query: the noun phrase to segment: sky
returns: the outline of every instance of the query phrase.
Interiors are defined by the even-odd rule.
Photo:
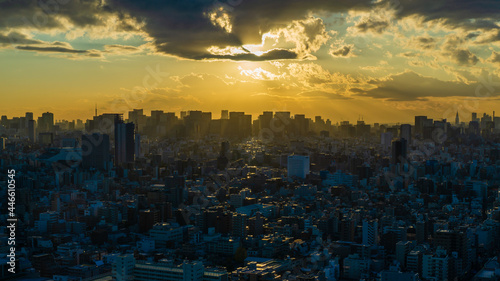
[[[124,113],[136,108],[169,112],[192,110],[212,111],[214,118],[219,118],[221,110],[244,111],[256,117],[263,111],[288,111],[313,117],[319,115],[334,122],[364,120],[368,122],[412,122],[415,115],[427,115],[432,118],[453,120],[458,111],[461,120],[469,121],[472,112],[492,114],[500,105],[500,0],[289,0],[140,0],[0,0],[0,114],[11,118],[32,111],[36,117],[47,111],[54,112],[56,120],[88,119],[92,117],[96,103],[99,113]]]

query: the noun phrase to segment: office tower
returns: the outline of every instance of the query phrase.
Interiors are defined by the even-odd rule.
[[[228,127],[226,132],[227,136],[235,137],[240,138],[245,138],[251,136],[252,132],[252,122],[251,115],[247,115],[243,112],[230,112],[229,114]]]
[[[467,272],[470,268],[470,264],[468,248],[469,242],[466,233],[453,230],[438,230],[435,235],[434,238],[435,245],[443,248],[451,256],[453,252],[457,253],[456,261],[458,262],[456,266],[455,271],[459,276]]]
[[[0,137],[0,150],[4,150],[5,148],[6,143],[6,139],[2,137]]]
[[[365,219],[364,221],[363,219],[362,232],[362,243],[366,245],[374,245],[378,244],[378,220],[374,219],[375,220],[369,220]]]
[[[366,125],[364,121],[360,120],[358,120],[356,126],[355,125],[356,135],[359,137],[368,136],[370,133],[370,125],[367,124]]]
[[[309,173],[310,167],[310,163],[309,156],[295,155],[290,155],[289,157],[288,155],[287,169],[288,177],[290,178],[295,177],[303,179],[307,178],[306,177]]]
[[[415,134],[423,134],[423,128],[426,122],[427,118],[427,116],[415,116]]]
[[[295,135],[301,136],[305,136],[309,130],[309,123],[308,121],[303,114],[297,114],[296,116],[295,114],[293,125],[294,123],[294,131]]]
[[[472,114],[471,121],[479,121],[479,119],[477,117],[477,113],[473,112]]]
[[[248,223],[248,219],[247,215],[236,213],[234,213],[232,217],[232,235],[236,237],[246,237],[247,233],[247,232],[246,228]]]
[[[398,164],[404,163],[406,158],[407,158],[407,141],[404,139],[400,139],[402,140],[397,140],[392,142],[392,150],[391,163],[394,164]]]
[[[221,143],[221,147],[220,151],[219,156],[217,159],[217,168],[220,170],[224,170],[227,166],[229,162],[229,155],[230,145],[228,141],[226,141]]]
[[[284,136],[289,134],[290,133],[291,123],[291,116],[290,112],[275,112],[274,116],[274,120],[272,122],[271,127],[270,127],[273,132],[275,136]]]
[[[146,126],[147,117],[144,114],[143,109],[134,109],[133,111],[129,111],[128,118],[128,122],[133,123],[135,124],[136,128],[136,132],[141,133],[143,132]]]
[[[124,123],[120,120],[117,120],[115,124],[115,165],[122,165],[128,163],[134,162],[134,154],[135,150],[134,139],[134,123]]]
[[[136,159],[141,157],[142,156],[141,147],[141,138],[140,134],[136,134],[135,136],[134,145],[134,154]]]
[[[120,255],[116,257],[115,256],[114,262],[112,266],[112,270],[113,278],[117,281],[128,281],[133,280],[134,276],[134,272],[135,262],[134,256],[132,254],[129,254],[125,255]]]
[[[221,113],[221,119],[225,119],[225,120],[229,119],[229,111],[227,110],[222,110]]]
[[[412,136],[411,128],[412,128],[410,124],[402,124],[400,127],[400,138],[406,140],[408,145],[411,145],[411,134]]]
[[[30,140],[30,141],[34,142],[33,141],[30,137],[30,127],[29,123],[34,120],[33,117],[33,113],[31,112],[27,112],[26,111],[25,116],[23,119],[23,124],[22,129],[24,129],[26,133],[26,134]],[[33,136],[34,134],[34,129],[33,131]]]
[[[167,201],[171,203],[174,208],[178,208],[177,207],[184,202],[185,177],[184,176],[180,176],[176,174],[177,175],[167,177],[165,182],[165,186],[167,191],[167,197],[168,197]]]
[[[393,133],[391,132],[387,132],[385,133],[381,133],[381,145],[383,149],[387,149],[388,150],[391,146],[393,137]]]
[[[110,159],[110,144],[109,135],[103,134],[95,133],[90,135],[82,135],[82,167],[88,169],[92,168],[102,170],[106,170],[110,167],[108,167]]]
[[[249,233],[254,236],[258,236],[263,234],[264,228],[263,229],[264,224],[264,220],[262,214],[259,212],[258,211],[255,215],[255,217],[250,218],[248,221],[249,229]]]
[[[435,254],[424,254],[422,260],[422,277],[426,280],[455,280],[449,278],[453,270],[451,270],[450,265],[451,265],[450,258],[446,251],[439,246]]]
[[[32,120],[34,120],[34,116],[32,112],[26,112],[25,115],[25,117],[27,121]]]
[[[356,226],[354,221],[350,218],[343,218],[340,222],[339,230],[340,228],[339,239],[342,241],[354,241],[355,235],[355,230]]]
[[[407,256],[411,251],[413,249],[414,245],[412,242],[408,241],[400,241],[396,243],[395,251],[396,249],[396,259],[400,264],[401,268],[406,268],[406,264]]]
[[[110,113],[106,113],[108,114],[103,114],[98,116],[94,116],[92,120],[87,120],[85,126],[85,130],[89,133],[101,133],[110,135],[110,139],[114,139],[114,133],[115,123],[122,122],[122,114]],[[83,127],[83,123],[77,126]]]
[[[149,209],[145,210],[140,210],[139,213],[139,232],[144,233],[152,229],[155,224],[160,222],[160,211],[156,209]]]
[[[41,117],[38,118],[38,131],[41,133],[48,132],[52,132],[54,125],[54,117],[53,113],[47,112],[45,113],[43,113]]]
[[[460,123],[458,111],[457,111],[455,119],[455,124],[457,127]]]
[[[259,122],[260,126],[260,130],[266,129],[270,129],[272,120],[273,118],[273,112],[269,112],[269,111],[267,112],[263,112],[263,114],[258,117]]]

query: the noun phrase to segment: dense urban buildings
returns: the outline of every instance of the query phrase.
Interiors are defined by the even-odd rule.
[[[16,274],[8,273],[8,257],[2,257],[1,278],[15,278],[23,280],[291,280],[498,280],[500,269],[497,259],[500,248],[500,171],[500,118],[471,113],[471,120],[434,120],[426,116],[416,116],[414,124],[372,124],[367,121],[334,123],[319,116],[267,111],[258,116],[223,109],[220,119],[213,119],[211,112],[191,111],[177,113],[154,110],[149,116],[141,109],[133,109],[125,119],[122,114],[111,113],[97,114],[90,120],[58,121],[50,111],[37,118],[28,112],[24,117],[2,117],[0,123],[0,167],[2,171],[15,170],[16,190],[15,216],[18,224],[16,235]],[[0,178],[2,206],[7,206],[7,173]],[[9,232],[5,223],[1,237],[2,252],[8,253]],[[7,208],[2,208],[2,221],[7,222]]]

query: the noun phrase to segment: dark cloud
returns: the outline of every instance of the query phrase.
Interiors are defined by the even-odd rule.
[[[330,54],[335,57],[344,57],[348,56],[351,52],[352,47],[350,46],[343,46],[343,47],[333,50],[331,50]]]
[[[122,0],[110,0],[110,6],[127,12],[146,23],[144,28],[153,39],[158,51],[163,53],[189,59],[215,59],[256,60],[273,59],[279,54],[278,58],[297,58],[291,51],[271,51],[266,55],[259,57],[251,54],[225,55],[214,55],[206,50],[212,46],[223,48],[230,46],[237,47],[247,44],[261,44],[262,34],[276,28],[285,27],[293,20],[306,18],[309,12],[322,10],[333,11],[345,11],[354,7],[358,9],[367,9],[372,5],[370,0],[348,0],[330,1],[314,0],[310,1],[296,0],[278,0],[272,1],[262,0],[221,2],[204,0],[178,1],[164,1],[152,0],[144,1]],[[208,15],[215,11],[214,16],[226,15],[232,31],[228,33],[228,26],[214,25]]]
[[[476,55],[475,55],[468,50],[457,50],[453,52],[452,55],[456,62],[461,65],[475,65],[479,60]]]
[[[192,57],[192,59],[197,59],[201,60],[206,59],[228,59],[238,61],[262,61],[275,60],[290,59],[294,59],[298,58],[298,54],[292,51],[283,49],[275,49],[267,52],[259,56],[251,53],[244,54],[228,55],[222,55],[204,54],[197,57]]]
[[[398,17],[421,16],[426,20],[442,19],[446,24],[484,30],[498,27],[495,21],[499,18],[500,4],[499,0],[483,0],[479,1],[461,0],[402,0],[398,1],[386,0],[379,2],[371,0],[337,0],[333,1],[317,0],[230,0],[169,0],[106,0],[58,0],[48,1],[26,0],[0,0],[0,28],[30,27],[41,30],[57,28],[65,29],[63,19],[78,27],[101,26],[107,25],[111,16],[118,18],[117,31],[137,31],[138,26],[132,22],[143,23],[142,29],[153,39],[153,44],[159,52],[183,58],[199,60],[210,59],[261,60],[279,58],[297,58],[293,51],[273,50],[262,56],[247,54],[214,54],[207,50],[212,47],[224,48],[229,47],[240,47],[246,44],[261,44],[262,34],[277,28],[284,28],[294,20],[306,19],[313,12],[323,11],[336,12],[344,12],[350,10],[367,10],[387,2],[396,10]],[[357,29],[361,32],[382,33],[390,24],[387,20],[368,19],[357,24]],[[483,40],[499,40],[498,35]],[[394,2],[400,3],[395,7]]]
[[[389,22],[386,20],[375,20],[370,18],[366,20],[359,23],[354,26],[361,32],[368,32],[381,33],[389,26]]]
[[[86,53],[89,51],[83,50],[79,50],[71,49],[63,47],[46,47],[28,46],[17,46],[16,49],[23,50],[31,51],[44,52],[66,53],[72,53],[77,54],[82,53]]]
[[[488,62],[494,63],[500,65],[500,53],[498,53],[494,51],[493,51],[491,56],[488,60]]]
[[[33,44],[40,44],[45,43],[42,41],[28,38],[28,36],[24,34],[16,32],[11,32],[8,34],[0,34],[0,45],[19,44],[24,44],[28,45]]]
[[[402,0],[396,1],[386,0],[386,2],[391,3],[397,2],[398,4],[394,7],[399,17],[416,16],[422,16],[425,21],[436,20],[444,20],[444,23],[451,26],[475,29],[488,29],[498,27],[495,21],[500,17],[500,2],[497,0],[481,0],[477,1],[465,0]]]
[[[73,54],[84,55],[90,57],[99,58],[97,57],[102,57],[102,55],[99,51],[93,50],[78,50],[63,46],[57,46],[57,44],[53,45],[47,46],[16,46],[16,49],[28,51],[32,51],[42,53],[52,53]]]
[[[407,72],[394,75],[382,79],[369,81],[370,86],[371,84],[375,88],[367,90],[356,88],[350,90],[360,95],[366,96],[379,99],[386,99],[392,101],[401,101],[424,100],[431,97],[468,96],[475,97],[476,89],[479,84],[475,83],[471,84],[466,84],[462,82],[454,81],[443,81],[435,78],[425,77],[413,72]]]
[[[136,51],[140,49],[134,46],[122,45],[115,44],[111,44],[113,45],[105,45],[105,49],[114,49],[130,51]]]
[[[111,9],[104,4],[104,1],[98,0],[68,0],[48,1],[26,0],[4,0],[0,2],[0,28],[5,27],[30,27],[40,29],[45,29],[60,28],[64,26],[59,19],[64,18],[74,25],[82,27],[91,26],[104,26],[106,23],[106,16],[111,15]]]
[[[412,39],[410,43],[411,46],[419,49],[423,49],[425,50],[430,49],[434,49],[436,45],[436,39],[432,37],[428,37],[421,36],[413,38]]]

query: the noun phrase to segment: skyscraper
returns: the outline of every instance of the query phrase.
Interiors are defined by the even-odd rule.
[[[309,174],[310,164],[309,156],[295,155],[290,155],[289,157],[288,155],[287,169],[288,177],[295,177],[305,179],[306,175]]]
[[[458,112],[457,110],[455,121],[455,125],[457,125],[457,127],[460,123]]]
[[[31,142],[35,142],[35,121],[33,120],[28,120],[27,129],[27,133],[28,137]]]
[[[133,162],[134,160],[135,145],[134,144],[134,123],[125,123],[121,120],[117,120],[115,124],[115,165],[121,165],[127,163]]]
[[[418,134],[423,134],[423,128],[426,122],[427,118],[427,116],[415,116],[415,133]]]
[[[173,175],[175,176],[170,176],[166,178],[165,185],[167,191],[168,201],[168,202],[172,203],[173,208],[177,208],[180,204],[184,202],[185,176]]]
[[[108,164],[110,160],[110,156],[109,154],[110,148],[110,144],[109,135],[103,134],[95,133],[91,135],[82,135],[82,167],[88,169],[93,168],[103,170],[109,169]]]
[[[401,139],[392,142],[392,150],[391,163],[394,164],[403,163],[407,156],[407,143],[406,139]]]
[[[368,245],[373,245],[378,244],[378,220],[365,220],[367,219],[363,220],[362,233],[362,240],[363,244]]]
[[[400,128],[400,135],[401,139],[405,139],[406,140],[408,145],[411,144],[411,125],[409,124],[402,124]]]
[[[43,113],[41,117],[38,118],[38,129],[39,133],[47,132],[51,132],[53,130],[54,124],[54,117],[53,113],[47,112],[45,113]]]

